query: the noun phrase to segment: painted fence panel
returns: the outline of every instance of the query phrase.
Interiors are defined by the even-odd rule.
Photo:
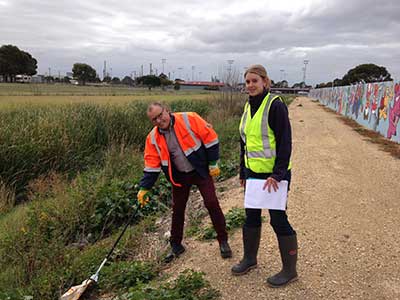
[[[321,103],[337,112],[354,120],[365,127],[378,132],[385,137],[400,144],[400,83],[388,82],[380,82],[378,83],[371,83],[337,87],[330,88],[314,89],[309,92],[309,97],[316,99]]]

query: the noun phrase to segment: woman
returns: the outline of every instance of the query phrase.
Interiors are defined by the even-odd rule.
[[[245,81],[249,99],[245,106],[240,125],[241,145],[241,158],[240,177],[241,185],[245,186],[246,179],[250,178],[265,179],[264,189],[278,189],[278,181],[287,180],[290,186],[291,173],[291,165],[290,161],[291,149],[291,128],[289,120],[287,107],[279,96],[272,96],[269,91],[270,80],[264,67],[260,65],[251,65],[245,73]],[[296,233],[289,223],[285,211],[269,209],[270,221],[277,238],[283,266],[281,271],[275,275],[267,279],[268,284],[273,287],[283,286],[297,279],[296,263],[297,259],[297,240]],[[246,208],[246,219],[243,229],[243,237],[244,255],[240,263],[232,267],[232,275],[243,275],[257,266],[257,255],[259,246],[261,230],[261,209],[254,209]]]

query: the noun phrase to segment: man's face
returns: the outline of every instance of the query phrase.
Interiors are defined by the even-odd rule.
[[[153,125],[157,126],[162,129],[166,129],[169,127],[170,123],[170,117],[169,113],[166,109],[156,105],[152,105],[147,113],[147,115],[149,119],[152,123]]]

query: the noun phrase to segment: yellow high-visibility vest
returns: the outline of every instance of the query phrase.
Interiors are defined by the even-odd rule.
[[[269,127],[268,120],[269,112],[272,102],[276,100],[282,101],[281,96],[270,97],[269,92],[262,102],[262,103],[252,118],[249,102],[246,102],[240,124],[239,129],[241,138],[245,144],[245,166],[252,171],[258,173],[272,173],[274,167],[276,156],[276,139],[273,130]],[[289,162],[288,169],[289,171],[291,168],[291,162]]]

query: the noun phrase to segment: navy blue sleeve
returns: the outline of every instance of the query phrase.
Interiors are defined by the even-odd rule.
[[[150,190],[154,185],[157,180],[160,173],[161,172],[148,172],[144,171],[144,175],[140,181],[139,187],[144,188]]]
[[[216,144],[208,148],[206,148],[206,150],[208,162],[215,161],[219,160],[219,143]]]
[[[288,167],[290,160],[292,148],[291,126],[289,119],[287,106],[281,101],[275,100],[271,105],[268,120],[270,128],[274,131],[275,136],[276,140],[276,158],[275,163],[271,177],[272,177],[278,181],[281,181],[287,173]]]

